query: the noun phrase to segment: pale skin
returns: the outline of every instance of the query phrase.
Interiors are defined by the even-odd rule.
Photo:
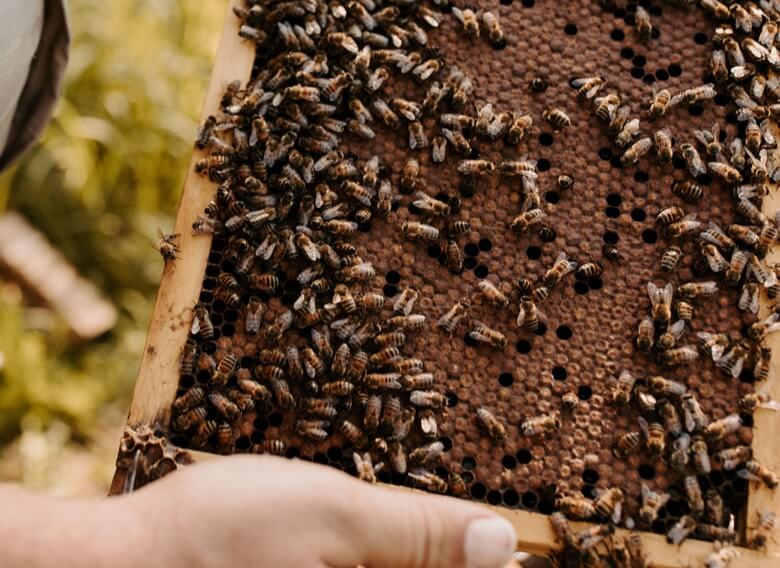
[[[295,460],[252,456],[237,456],[185,468],[130,495],[102,500],[63,500],[32,494],[9,485],[0,485],[0,562],[4,567],[73,566],[109,567],[164,566],[169,568],[252,567],[351,567],[362,565],[371,568],[498,568],[509,561],[517,538],[509,523],[482,507],[450,498],[395,491],[361,482],[336,470]]]

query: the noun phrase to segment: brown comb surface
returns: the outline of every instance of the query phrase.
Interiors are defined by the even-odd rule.
[[[429,149],[410,152],[405,127],[393,132],[379,127],[373,141],[349,139],[350,149],[363,161],[375,153],[392,168],[394,189],[405,159],[414,154],[420,160],[423,191],[462,197],[458,218],[471,221],[471,231],[458,241],[467,256],[465,272],[453,276],[442,263],[439,246],[405,240],[399,228],[405,220],[421,220],[409,207],[414,196],[405,195],[387,220],[372,218],[355,240],[361,256],[377,269],[372,289],[386,294],[385,315],[391,315],[393,296],[407,286],[421,292],[414,312],[426,315],[426,329],[410,336],[403,353],[422,359],[450,403],[438,420],[440,437],[448,450],[436,472],[461,472],[474,500],[550,513],[556,491],[580,491],[591,497],[595,488],[620,486],[627,495],[626,511],[635,518],[641,482],[673,494],[652,530],[662,531],[686,511],[685,497],[664,463],[642,452],[620,461],[611,452],[616,436],[637,428],[637,408],[616,409],[608,400],[620,370],[629,369],[640,379],[657,373],[685,383],[713,420],[738,411],[737,399],[754,388],[748,381],[730,380],[706,360],[673,369],[662,368],[634,348],[637,323],[650,309],[645,283],[690,282],[693,244],[688,242],[681,266],[670,276],[659,271],[660,254],[669,244],[654,221],[659,210],[674,203],[698,214],[701,221],[732,222],[734,214],[730,193],[716,181],[703,180],[705,198],[692,207],[671,194],[671,180],[687,176],[680,163],[659,166],[652,151],[633,168],[621,168],[617,151],[589,104],[579,103],[570,79],[600,73],[641,118],[645,135],[665,125],[672,131],[676,143],[693,142],[692,129],[709,129],[717,119],[730,140],[738,131],[733,106],[724,95],[703,105],[678,106],[653,124],[645,114],[655,87],[676,91],[701,84],[708,68],[713,22],[700,12],[660,3],[646,3],[660,35],[643,44],[636,39],[631,6],[608,13],[593,2],[478,1],[476,6],[497,12],[508,40],[505,49],[493,50],[485,37],[468,41],[454,18],[445,16],[440,29],[429,33],[449,67],[455,63],[474,80],[476,104],[491,102],[498,109],[532,114],[533,133],[517,147],[477,141],[479,157],[496,161],[527,156],[538,161],[538,185],[556,236],[548,243],[533,235],[517,236],[506,228],[520,209],[520,182],[490,177],[481,180],[473,197],[461,196],[456,154],[450,145],[445,163],[433,164]],[[602,277],[586,281],[567,276],[541,307],[548,321],[533,334],[516,327],[517,302],[504,311],[485,304],[475,292],[478,281],[485,277],[513,296],[519,277],[539,280],[561,250],[581,263],[592,259],[605,265]],[[262,415],[251,412],[234,426],[237,452],[267,438],[285,441],[288,454],[353,471],[352,451],[337,430],[322,444],[308,442],[293,432],[294,413]],[[242,368],[252,369],[261,340],[243,335],[244,315],[212,299],[225,241],[215,237],[200,299],[210,310],[220,338],[203,348],[218,360],[227,351],[240,354]],[[736,309],[736,291],[727,288],[712,299],[697,301],[691,328],[680,343],[695,343],[694,331],[726,332],[736,341],[749,321]],[[502,352],[465,340],[468,328],[461,324],[451,338],[434,324],[455,301],[472,297],[472,318],[483,321],[507,335],[510,345]],[[581,400],[573,412],[563,411],[561,429],[543,438],[525,439],[518,430],[523,418],[559,411],[564,392],[574,391]],[[744,506],[747,484],[733,473],[714,469],[701,488],[718,487],[735,514]],[[507,438],[494,444],[475,423],[476,408],[484,405],[507,424]],[[289,279],[264,316],[267,323],[299,294],[299,287]],[[554,132],[540,115],[550,105],[564,108],[573,121],[570,128]],[[604,242],[615,245],[626,260],[616,264],[601,257]],[[405,80],[397,88],[419,101],[425,89]],[[725,440],[724,446],[752,440],[749,427]],[[561,173],[573,177],[574,187],[562,192],[555,182]],[[183,376],[179,394],[209,375]],[[549,84],[545,92],[533,93],[528,84],[537,77]],[[406,478],[384,472],[379,479],[404,484]],[[434,136],[434,119],[424,121],[429,140]],[[174,442],[186,446],[187,439],[176,435]],[[300,398],[300,386],[291,384],[293,393]],[[291,341],[303,344],[294,332]]]

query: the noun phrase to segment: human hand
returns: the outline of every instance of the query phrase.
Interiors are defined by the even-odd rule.
[[[184,468],[132,494],[110,500],[131,526],[126,541],[130,550],[135,539],[142,555],[136,560],[168,567],[262,566],[267,567],[353,567],[359,565],[381,568],[498,568],[509,562],[516,543],[516,534],[508,522],[480,506],[450,498],[396,491],[362,482],[334,469],[300,461],[262,456],[235,456]],[[136,553],[128,552],[131,564]]]

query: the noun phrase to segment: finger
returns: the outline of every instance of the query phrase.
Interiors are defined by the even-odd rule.
[[[332,557],[322,559],[330,566],[341,566],[360,564],[375,568],[500,568],[511,560],[517,541],[516,533],[508,521],[482,507],[454,499],[389,489],[356,482],[349,499],[344,502],[344,516],[332,528],[337,532],[336,549],[331,551]]]

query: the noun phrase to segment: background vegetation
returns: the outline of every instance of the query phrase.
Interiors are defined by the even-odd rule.
[[[121,424],[127,410],[161,270],[161,260],[152,246],[157,228],[170,229],[189,157],[226,5],[226,0],[158,0],[149,3],[138,0],[69,0],[72,46],[64,95],[43,140],[13,170],[0,177],[0,210],[16,209],[41,230],[64,255],[115,304],[120,313],[118,325],[105,338],[75,346],[61,325],[43,325],[40,310],[27,309],[13,282],[0,282],[0,449],[0,479],[20,480],[29,485],[65,494],[105,493],[110,478]]]

